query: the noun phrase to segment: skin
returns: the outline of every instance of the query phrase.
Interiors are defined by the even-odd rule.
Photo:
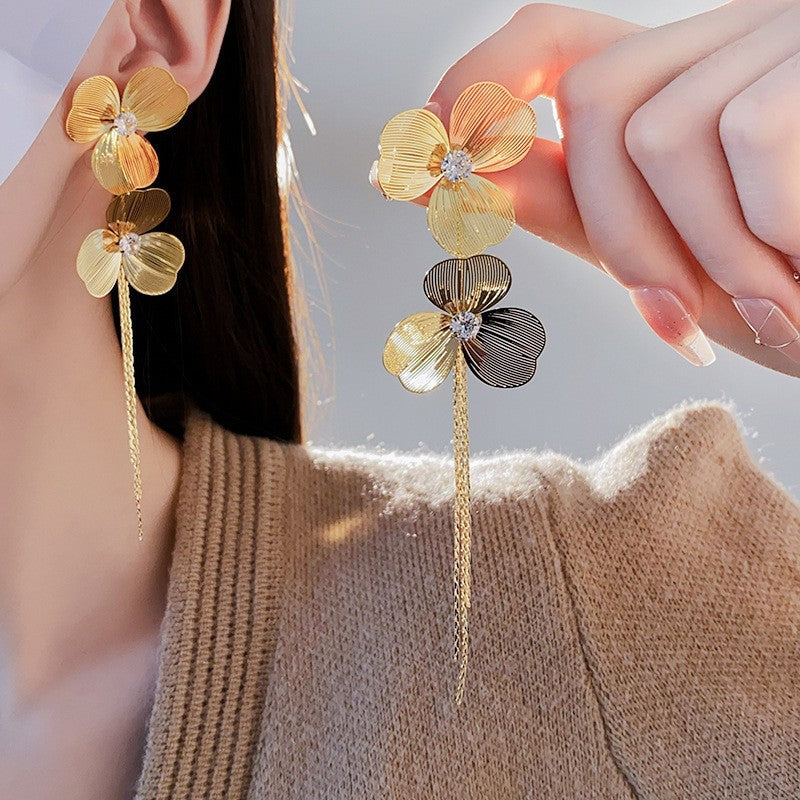
[[[159,627],[163,616],[180,465],[180,444],[139,414],[144,490],[144,543],[137,540],[124,410],[121,358],[109,302],[91,298],[75,272],[75,257],[84,236],[101,224],[110,196],[97,184],[89,164],[91,146],[77,145],[62,130],[74,89],[85,77],[105,73],[121,87],[144,65],[166,66],[196,99],[212,74],[228,15],[228,0],[121,0],[115,3],[84,57],[62,99],[27,155],[0,189],[0,441],[4,442],[0,471],[0,717],[0,798],[129,798],[138,771],[154,686]]]
[[[447,122],[453,103],[464,88],[477,81],[494,79],[525,100],[544,95],[554,99],[563,138],[558,143],[538,138],[528,156],[516,166],[491,176],[513,196],[518,224],[601,268],[628,290],[644,318],[661,338],[681,352],[686,331],[680,320],[660,312],[639,288],[667,287],[709,337],[742,356],[788,374],[800,376],[800,340],[790,348],[776,348],[788,338],[762,336],[762,344],[736,308],[732,298],[767,298],[787,315],[790,339],[800,332],[800,289],[792,274],[800,265],[800,197],[794,177],[800,157],[797,81],[800,68],[800,4],[794,0],[736,0],[707,13],[651,30],[604,15],[547,4],[524,5],[506,24],[451,66],[431,93],[428,108]]]

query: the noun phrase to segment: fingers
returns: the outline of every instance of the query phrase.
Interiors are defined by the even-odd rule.
[[[531,151],[525,159],[513,168],[493,175],[493,180],[508,191],[514,202],[516,221],[522,228],[578,256],[589,263],[602,268],[587,238],[568,177],[562,144],[541,138],[535,141]]]
[[[797,50],[796,32],[800,18],[800,7],[796,6],[731,45],[722,48],[680,75],[634,113],[625,130],[626,147],[669,219],[709,277],[734,298],[742,299],[734,304],[765,345],[784,350],[785,355],[800,363],[800,336],[785,317],[800,319],[800,296],[785,257],[753,234],[746,224],[720,140],[720,120],[726,118],[724,110],[732,98]],[[739,332],[751,335],[741,324]],[[769,313],[771,323],[763,325]]]
[[[626,129],[633,114],[694,62],[743,37],[762,21],[778,14],[780,4],[767,3],[727,6],[712,12],[631,37],[570,69],[561,80],[556,99],[562,124],[570,180],[590,245],[609,273],[630,290],[651,289],[631,296],[637,307],[657,334],[693,363],[708,362],[707,349],[698,325],[702,315],[706,286],[697,264],[626,149]],[[661,132],[666,139],[672,128]]]
[[[468,86],[479,81],[491,80],[503,84],[514,96],[529,100],[540,94],[552,95],[561,74],[578,60],[588,57],[623,37],[641,29],[637,26],[605,15],[541,3],[525,5],[501,28],[456,62],[443,76],[431,95],[429,108],[446,122],[457,96]],[[492,180],[507,190],[514,200],[516,219],[520,226],[596,265],[597,260],[586,238],[567,174],[561,144],[538,138],[526,158],[513,168],[492,174]],[[427,204],[428,197],[424,196],[416,202]]]
[[[492,180],[507,191],[513,199],[517,224],[526,230],[576,255],[591,264],[601,267],[586,237],[569,181],[562,148],[559,143],[543,139],[536,139],[531,150],[523,161],[511,168],[492,175]],[[427,205],[430,196],[429,192],[413,201],[420,205]],[[374,186],[379,189],[376,180],[372,180]]]
[[[720,129],[721,139],[740,201],[743,214],[749,228],[759,239],[785,254],[797,269],[800,265],[800,187],[797,177],[797,167],[800,163],[800,53],[788,59],[747,88],[730,102],[724,111]]]
[[[431,96],[430,108],[446,122],[456,98],[469,85],[486,79],[505,84],[514,95],[530,100],[535,94],[555,95],[565,146],[539,139],[520,163],[491,177],[513,196],[518,224],[602,267],[630,291],[633,302],[653,330],[693,364],[709,364],[714,358],[703,331],[733,350],[782,371],[800,374],[800,297],[785,252],[800,265],[800,242],[789,220],[800,207],[800,198],[786,179],[788,158],[800,159],[796,132],[800,112],[787,112],[782,119],[783,140],[791,137],[792,145],[764,147],[764,128],[747,128],[753,106],[775,102],[767,98],[792,91],[800,58],[789,67],[792,43],[787,31],[796,30],[800,18],[776,20],[767,33],[754,33],[798,3],[787,0],[761,0],[757,2],[732,2],[714,11],[655,30],[644,30],[612,18],[545,4],[531,4],[449,69]],[[764,175],[784,178],[773,205],[758,201],[770,188],[755,178],[753,151],[758,148]],[[787,212],[776,214],[774,206],[782,199]],[[783,107],[800,107],[792,97]]]
[[[572,65],[604,49],[621,38],[642,29],[638,26],[606,15],[544,3],[532,3],[521,7],[506,24],[466,54],[447,70],[430,96],[430,101],[438,103],[440,111],[435,111],[447,122],[453,104],[458,96],[467,86],[480,81],[494,81],[502,84],[515,96],[529,101],[539,95],[553,96],[559,77]]]

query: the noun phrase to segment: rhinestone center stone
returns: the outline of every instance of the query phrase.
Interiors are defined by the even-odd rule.
[[[458,182],[468,177],[473,172],[473,165],[468,153],[464,150],[451,150],[446,154],[441,163],[441,172],[446,179],[452,182]]]
[[[472,312],[468,311],[462,311],[452,316],[449,325],[450,329],[456,338],[462,341],[467,341],[473,339],[476,335],[480,327],[480,318]]]
[[[128,110],[117,115],[113,122],[113,127],[119,134],[127,137],[135,133],[138,125],[138,121],[135,115]]]
[[[118,243],[118,250],[124,254],[136,254],[139,250],[141,246],[141,237],[135,233],[129,233],[120,237]]]

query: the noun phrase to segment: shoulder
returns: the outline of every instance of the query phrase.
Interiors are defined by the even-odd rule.
[[[691,595],[697,602],[700,593],[736,592],[736,580],[753,579],[758,571],[765,576],[800,559],[800,507],[787,491],[755,462],[747,447],[743,426],[730,406],[714,403],[683,404],[635,431],[603,455],[588,464],[562,463],[550,473],[551,497],[548,508],[551,529],[568,563],[573,563],[583,579],[608,603],[622,582],[633,581],[649,596],[660,590],[668,597],[692,587]],[[632,602],[633,587],[628,584],[619,599],[631,613],[639,613]],[[783,571],[784,590],[792,585],[791,575]]]
[[[754,462],[745,443],[743,428],[732,407],[718,402],[683,404],[630,431],[622,440],[595,459],[583,462],[558,453],[522,450],[473,455],[470,469],[474,507],[543,503],[554,526],[593,527],[602,532],[617,526],[619,542],[630,536],[642,538],[642,524],[649,519],[664,532],[675,527],[679,519],[684,536],[693,526],[723,521],[734,512],[730,502],[736,501],[736,517],[728,520],[737,531],[749,528],[740,513],[762,519],[766,510],[796,520],[797,506],[787,493]],[[193,409],[189,417],[185,442],[185,469],[190,472],[202,461],[214,461],[214,472],[226,475],[232,489],[239,474],[275,488],[279,484],[313,506],[350,504],[356,498],[382,508],[386,513],[411,514],[451,505],[453,494],[452,456],[419,451],[403,452],[373,448],[340,448],[292,444],[234,433],[217,424],[204,413]],[[743,497],[759,497],[745,509],[739,508]]]
[[[748,450],[744,429],[732,405],[706,401],[680,405],[636,428],[596,458],[585,462],[553,451],[512,450],[490,453],[473,453],[471,464],[472,496],[477,506],[519,503],[529,501],[546,502],[550,512],[562,518],[614,512],[618,517],[658,515],[665,510],[688,517],[697,514],[706,519],[714,510],[724,515],[724,499],[751,486],[790,515],[798,509],[791,497],[756,464]],[[406,452],[373,448],[280,445],[264,442],[261,446],[278,453],[287,471],[329,492],[349,488],[381,501],[395,511],[411,511],[451,504],[454,493],[452,455],[420,451]]]
[[[761,516],[772,508],[778,508],[789,518],[796,516],[797,506],[788,493],[754,461],[747,447],[744,428],[732,407],[723,403],[701,402],[681,405],[637,428],[599,457],[585,464],[565,460],[553,468],[551,485],[556,494],[555,511],[560,507],[566,516],[590,510],[593,515],[607,513],[620,522],[659,519],[663,522],[680,519],[688,530],[694,521],[700,523],[723,518],[733,510],[728,501],[742,501],[742,492],[753,493],[750,514]],[[729,522],[736,528],[744,527],[743,520],[730,518]]]
[[[503,708],[512,726],[486,725],[480,736],[503,737],[503,752],[526,764],[531,749],[512,731],[545,728],[563,732],[579,761],[591,750],[587,776],[609,748],[617,767],[652,797],[717,797],[747,785],[759,796],[788,796],[795,788],[800,746],[800,508],[752,459],[736,416],[727,405],[704,403],[678,407],[633,431],[599,458],[583,463],[560,454],[523,451],[476,456],[472,464],[474,549],[471,690],[486,708]],[[206,586],[222,577],[231,582],[219,596],[240,592],[235,614],[248,628],[261,623],[274,654],[274,674],[284,677],[267,696],[267,707],[280,716],[301,686],[309,689],[337,731],[349,731],[351,686],[378,709],[393,700],[387,685],[410,687],[402,698],[428,720],[450,678],[441,656],[451,648],[453,461],[444,455],[310,447],[233,434],[199,415],[187,430],[186,490],[182,494],[185,564],[194,565],[202,542],[209,553]],[[538,717],[541,697],[556,698],[545,722]],[[319,726],[309,726],[306,747],[318,746]]]
[[[569,580],[610,619],[618,602],[618,616],[645,614],[655,601],[677,594],[699,603],[721,594],[736,594],[737,581],[780,582],[784,593],[799,579],[793,570],[800,559],[800,509],[788,493],[755,463],[748,450],[742,426],[730,405],[707,402],[681,405],[634,430],[600,456],[585,463],[558,453],[524,450],[474,456],[471,473],[476,547],[492,548],[497,569],[541,546],[542,535],[550,539]],[[214,461],[213,468],[200,468],[233,525],[232,501],[254,505],[253,525],[269,533],[279,528],[290,532],[292,546],[318,548],[323,559],[384,558],[387,547],[400,559],[417,558],[408,540],[417,540],[417,546],[441,546],[451,533],[454,486],[451,455],[358,448],[313,447],[233,434],[201,414],[190,423],[186,472],[196,471],[199,460]],[[191,495],[191,514],[202,503]],[[682,614],[688,609],[672,605],[670,613]],[[757,604],[760,599],[744,597],[739,602]]]
[[[747,449],[740,423],[726,406],[702,404],[682,407],[638,430],[591,465],[565,465],[552,482],[553,498],[548,506],[548,526],[559,555],[585,657],[604,715],[610,744],[624,771],[645,781],[654,796],[714,796],[746,786],[762,796],[780,796],[790,786],[799,790],[796,768],[800,754],[800,602],[800,508],[787,492],[755,463]],[[713,742],[714,768],[709,763],[699,742]],[[671,752],[670,759],[652,758],[652,753]]]

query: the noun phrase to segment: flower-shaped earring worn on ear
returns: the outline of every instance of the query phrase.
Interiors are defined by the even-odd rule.
[[[158,175],[159,164],[156,152],[142,134],[148,132],[163,131],[175,125],[187,111],[189,99],[186,89],[177,83],[167,70],[157,67],[145,67],[132,76],[121,98],[116,84],[107,76],[93,76],[81,83],[76,90],[66,124],[68,137],[79,143],[87,143],[97,140],[92,156],[92,168],[99,182],[108,192],[118,195],[151,185]]]
[[[165,219],[170,209],[170,199],[168,193],[160,189],[139,190],[114,198],[107,209],[107,227],[90,233],[84,241],[77,258],[77,269],[89,292],[96,297],[102,297],[109,293],[118,280],[126,281],[142,294],[157,295],[169,291],[175,284],[178,271],[184,263],[185,255],[183,244],[172,234],[151,231]]]
[[[66,123],[66,133],[74,141],[87,144],[97,140],[92,155],[93,172],[104,189],[116,196],[106,210],[106,228],[95,230],[86,237],[77,256],[77,272],[94,297],[104,297],[117,285],[128,431],[139,539],[143,538],[141,459],[138,434],[130,286],[147,295],[163,294],[172,288],[185,257],[183,244],[174,235],[153,231],[168,215],[171,205],[169,195],[163,189],[143,189],[155,181],[159,170],[159,160],[153,148],[141,133],[166,130],[178,122],[187,111],[189,98],[186,89],[178,84],[168,71],[159,67],[145,67],[133,75],[120,99],[119,89],[110,78],[101,75],[88,78],[77,87]]]
[[[428,227],[439,245],[454,256],[431,267],[423,282],[424,293],[441,311],[421,312],[404,318],[390,333],[383,352],[383,365],[411,392],[424,393],[435,389],[454,371],[454,452],[455,482],[453,564],[454,600],[454,657],[457,667],[455,701],[460,705],[464,694],[469,645],[468,614],[471,602],[471,531],[467,369],[490,386],[509,388],[523,385],[532,378],[545,344],[545,329],[534,315],[521,308],[492,308],[510,290],[511,273],[502,261],[481,251],[507,238],[515,223],[512,200],[505,190],[484,176],[517,165],[530,151],[536,132],[536,116],[527,102],[513,97],[503,85],[483,81],[467,88],[457,99],[450,117],[449,134],[438,117],[423,108],[402,112],[389,121],[381,134],[377,181],[386,198],[414,200],[432,189],[428,207]]]

